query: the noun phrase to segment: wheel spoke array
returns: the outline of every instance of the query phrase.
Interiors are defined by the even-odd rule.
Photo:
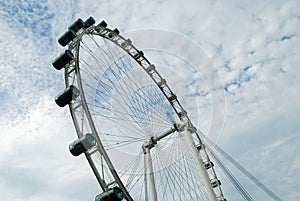
[[[67,32],[59,39],[60,44],[64,46],[69,43],[68,49],[62,57],[53,65],[58,70],[65,66],[65,73],[66,87],[71,89],[61,97],[60,105],[69,104],[70,110],[79,140],[74,142],[74,146],[81,142],[82,150],[77,150],[76,154],[84,152],[103,191],[112,193],[120,188],[126,200],[153,200],[153,193],[150,197],[148,192],[153,190],[147,179],[155,180],[157,197],[158,200],[209,200],[212,194],[206,195],[207,182],[211,189],[208,176],[205,186],[202,180],[203,175],[199,173],[199,162],[196,166],[194,159],[199,156],[196,147],[191,152],[182,132],[178,126],[182,124],[188,125],[193,128],[191,121],[176,96],[171,90],[166,81],[158,72],[155,66],[144,57],[144,53],[133,46],[130,40],[122,37],[117,29],[111,30],[106,27],[106,23],[102,22],[95,26],[91,26],[94,22],[91,17],[85,22],[79,20],[70,26]],[[148,150],[151,158],[151,170],[153,170],[153,177],[149,177],[148,168],[150,164],[144,159],[146,155],[144,145],[149,142],[151,146]],[[95,143],[85,149],[86,136],[90,137]],[[202,144],[199,136],[193,131],[195,142]],[[198,149],[200,155],[207,152]],[[214,184],[220,189],[220,184]],[[204,159],[209,160],[207,155]],[[219,200],[224,200],[222,196]]]

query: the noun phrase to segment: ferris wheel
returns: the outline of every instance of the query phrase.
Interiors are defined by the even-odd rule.
[[[60,45],[69,47],[54,60],[53,65],[58,71],[64,68],[66,89],[54,99],[61,108],[68,105],[78,137],[69,147],[71,153],[75,156],[82,154],[86,157],[103,192],[96,196],[95,200],[141,200],[145,201],[208,200],[225,200],[221,187],[221,183],[216,174],[214,167],[199,133],[190,119],[187,112],[179,101],[175,93],[169,86],[166,78],[159,73],[155,65],[146,58],[143,52],[135,47],[130,40],[121,36],[119,30],[107,28],[107,24],[104,20],[95,26],[95,19],[91,17],[84,21],[78,18],[58,40]]]

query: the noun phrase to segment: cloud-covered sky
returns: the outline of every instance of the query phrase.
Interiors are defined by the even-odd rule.
[[[59,108],[54,104],[53,97],[64,88],[63,73],[54,70],[51,65],[52,60],[64,49],[57,45],[57,39],[73,21],[79,17],[85,19],[92,15],[98,22],[105,18],[110,27],[118,27],[121,32],[126,32],[149,28],[161,29],[177,32],[186,36],[197,43],[210,58],[222,79],[226,96],[226,117],[219,145],[281,197],[285,200],[295,201],[300,199],[300,195],[297,184],[300,178],[300,158],[299,154],[300,134],[300,79],[299,75],[300,53],[300,4],[298,0],[254,1],[219,1],[215,0],[159,1],[94,1],[90,0],[66,1],[55,0],[51,1],[4,0],[0,2],[0,114],[1,144],[0,161],[0,192],[2,200],[79,200],[92,200],[100,191],[92,172],[83,156],[75,158],[68,153],[67,146],[76,136],[68,110]],[[243,179],[245,187],[255,195],[256,200],[269,200],[249,182]],[[223,186],[227,200],[235,200],[233,188]]]

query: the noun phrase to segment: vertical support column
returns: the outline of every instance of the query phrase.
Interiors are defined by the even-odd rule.
[[[192,134],[188,127],[188,125],[187,124],[182,132],[189,147],[189,148],[193,155],[194,159],[199,171],[206,189],[206,191],[208,195],[210,201],[217,201],[217,199],[215,193],[211,184],[207,170],[205,168],[202,160],[200,154],[199,154],[194,141],[192,137]]]
[[[150,201],[157,201],[157,195],[155,183],[153,171],[152,159],[151,158],[150,147],[148,146],[143,146],[144,152],[146,171],[146,175],[149,179],[149,185],[150,197]]]

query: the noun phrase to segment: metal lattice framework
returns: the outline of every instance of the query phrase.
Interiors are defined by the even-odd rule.
[[[135,62],[129,65],[136,67],[137,66],[154,82],[155,87],[137,87],[135,91],[143,91],[139,94],[148,93],[143,97],[137,96],[131,94],[130,100],[141,105],[142,99],[149,102],[141,106],[131,106],[132,111],[123,109],[123,105],[110,109],[109,113],[114,113],[116,110],[130,113],[130,118],[134,119],[137,124],[143,128],[150,119],[156,119],[148,116],[148,108],[156,106],[156,102],[170,105],[172,112],[168,108],[166,113],[171,115],[174,121],[170,130],[162,134],[146,136],[141,139],[144,151],[141,155],[145,154],[145,147],[150,149],[155,146],[161,139],[172,134],[171,137],[182,135],[183,127],[191,133],[191,138],[196,147],[199,158],[209,178],[210,186],[217,200],[226,200],[223,195],[219,181],[205,147],[196,130],[174,92],[169,87],[166,80],[158,72],[155,66],[144,56],[143,52],[135,47],[130,40],[123,37],[116,30],[112,30],[100,25],[81,29],[76,33],[76,37],[69,43],[68,50],[72,52],[75,59],[65,66],[65,79],[66,87],[73,85],[79,89],[80,95],[74,100],[69,105],[70,110],[77,134],[79,138],[83,137],[85,133],[92,133],[98,144],[84,153],[103,191],[106,191],[116,185],[122,189],[125,200],[142,200],[148,196],[146,192],[141,196],[132,196],[138,192],[135,188],[135,184],[142,180],[140,174],[125,174],[115,167],[115,162],[110,157],[114,154],[107,153],[113,144],[105,142],[105,136],[112,135],[111,133],[107,134],[99,130],[95,116],[107,117],[105,112],[100,114],[99,110],[104,111],[103,107],[107,102],[106,97],[113,97],[115,92],[122,89],[116,89],[112,90],[112,85],[126,85],[126,81],[121,81],[125,75],[132,72],[131,66],[122,71],[119,75],[115,75],[120,66],[125,67],[124,62]],[[189,170],[190,166],[183,163],[192,163],[193,159],[185,156],[180,157],[187,162],[178,162],[178,167],[170,165],[166,166],[177,174],[181,165],[187,176],[180,176],[186,184],[181,186],[182,192],[188,192],[190,187],[199,188],[195,193],[204,191],[202,185],[190,184],[182,177],[187,177],[191,180],[196,174],[193,170]],[[103,50],[112,54],[106,57],[111,60],[104,62],[107,66],[102,66],[105,68],[99,76],[98,71],[95,66],[104,59],[96,53]],[[107,80],[112,74],[117,81],[110,81],[106,83],[102,80]],[[166,178],[155,187],[162,188],[163,182],[167,183],[168,178]],[[200,199],[197,195],[189,194],[191,199],[195,198]],[[139,167],[138,165],[129,168],[131,172]],[[177,196],[181,196],[180,190],[175,187],[174,192],[178,191]],[[136,121],[137,117],[141,119],[146,118],[145,122]],[[134,112],[139,110],[145,110],[135,116]],[[127,105],[129,98],[125,100],[120,98],[119,102],[126,101]],[[143,188],[147,191],[150,187],[145,184]],[[170,195],[164,195],[159,197],[166,199]],[[203,195],[203,199],[210,199],[208,195]],[[158,99],[149,101],[150,96]],[[102,49],[102,44],[107,45],[107,48]],[[120,116],[114,114],[115,119],[120,118]],[[89,44],[97,49],[88,48]],[[132,137],[125,134],[121,137]],[[167,194],[167,187],[165,187],[164,193]],[[160,155],[152,155],[154,159]],[[109,137],[110,141],[117,138]],[[121,146],[119,141],[115,146]],[[132,89],[126,89],[126,93]],[[114,117],[111,114],[108,119]],[[176,184],[176,180],[168,182],[172,182]],[[102,53],[105,58],[106,53]],[[119,97],[123,92],[119,92]],[[103,98],[103,103],[99,103]],[[139,148],[143,148],[141,143]],[[122,127],[121,123],[117,126]],[[97,41],[101,39],[102,43]],[[165,100],[161,100],[164,96]],[[164,178],[163,173],[161,177]]]

